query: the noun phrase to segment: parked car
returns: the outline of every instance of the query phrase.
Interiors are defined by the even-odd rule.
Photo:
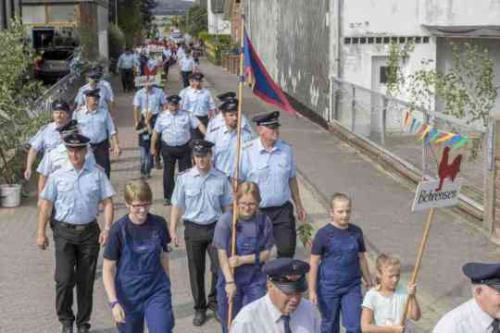
[[[171,33],[169,37],[170,40],[178,44],[182,43],[184,42],[184,38],[183,33],[174,31],[174,32]]]
[[[51,48],[44,50],[41,56],[35,62],[35,78],[42,80],[45,83],[53,83],[66,75],[70,73],[70,63],[73,57],[73,49],[64,47],[58,47],[56,48]]]

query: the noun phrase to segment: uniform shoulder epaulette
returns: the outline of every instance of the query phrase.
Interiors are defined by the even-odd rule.
[[[247,149],[253,146],[254,144],[253,140],[250,141],[243,144],[243,149]]]
[[[220,126],[215,126],[217,127],[212,127],[214,128],[210,129],[210,132],[214,132],[218,130],[219,130]]]

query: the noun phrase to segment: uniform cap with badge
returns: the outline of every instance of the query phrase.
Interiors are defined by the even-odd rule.
[[[179,103],[182,98],[178,95],[171,95],[166,98],[166,99],[168,103],[173,104],[179,104]]]
[[[60,127],[56,128],[56,132],[57,131],[64,137],[70,134],[79,132],[78,131],[78,126],[77,128],[78,123],[76,120],[72,120]]]
[[[279,118],[280,114],[279,111],[272,111],[274,112],[269,112],[256,115],[252,118],[252,121],[256,123],[257,126],[264,126],[270,128],[276,128],[280,127]]]
[[[236,98],[236,93],[231,91],[229,92],[223,93],[216,96],[218,100],[219,99],[222,102],[227,101],[225,100]]]
[[[466,276],[470,278],[472,284],[482,284],[487,285],[500,292],[500,263],[480,263],[472,262],[464,265],[463,267],[463,271]]]
[[[236,112],[238,111],[238,107],[239,101],[237,98],[227,98],[218,108],[224,113],[232,112]]]
[[[70,107],[68,103],[66,101],[62,100],[55,100],[54,102],[53,100],[51,107],[52,107],[52,111],[63,111],[67,113],[70,113]]]
[[[102,74],[98,69],[94,68],[90,70],[89,71],[87,74],[88,79],[99,80]]]
[[[192,73],[189,78],[191,80],[198,81],[202,81],[204,77],[204,75],[202,73],[198,72],[194,73]]]
[[[211,142],[206,140],[200,139],[195,139],[190,142],[190,146],[192,150],[193,155],[198,156],[204,156],[211,152],[211,148],[215,145]]]
[[[78,133],[73,133],[63,137],[63,141],[66,147],[69,148],[79,148],[79,149],[87,147],[87,146],[90,141],[91,140],[87,137]]]
[[[101,98],[100,97],[100,89],[98,88],[94,88],[96,89],[89,89],[84,91],[83,94],[87,97]]]
[[[270,281],[279,289],[286,294],[304,293],[307,289],[306,275],[310,268],[309,264],[303,261],[291,258],[278,258],[268,262],[263,266],[262,271],[267,274]]]

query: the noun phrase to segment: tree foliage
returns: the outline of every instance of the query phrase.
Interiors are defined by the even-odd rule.
[[[181,26],[184,30],[192,36],[196,36],[202,31],[207,29],[208,23],[208,14],[206,8],[198,5],[190,7],[186,15],[185,16]]]
[[[153,18],[152,11],[156,6],[156,0],[119,0],[118,13],[118,25],[124,33],[125,37],[126,46],[132,47],[142,40],[146,36],[152,33],[152,20]]]
[[[16,20],[9,29],[1,30],[0,37],[0,82],[0,175],[6,183],[13,183],[19,180],[21,159],[19,160],[18,148],[26,142],[27,138],[34,134],[41,124],[47,121],[46,117],[30,117],[30,111],[34,102],[42,93],[43,89],[40,82],[32,80],[28,72],[33,61],[33,51],[25,40],[25,32],[20,20]]]

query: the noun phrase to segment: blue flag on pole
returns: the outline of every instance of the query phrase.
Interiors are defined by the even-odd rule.
[[[253,93],[266,102],[277,107],[286,112],[292,114],[296,113],[295,109],[290,104],[288,100],[278,85],[273,81],[255,50],[245,29],[244,36],[244,67],[245,77],[252,87]]]

